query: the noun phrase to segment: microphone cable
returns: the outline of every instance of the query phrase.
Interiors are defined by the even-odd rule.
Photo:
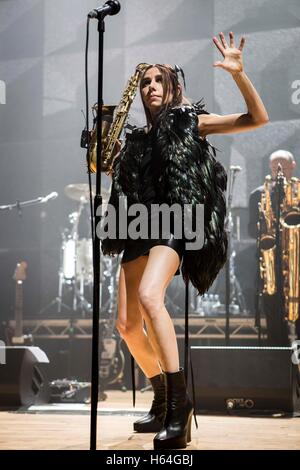
[[[87,139],[87,143],[86,162],[88,170],[88,176],[89,194],[91,227],[93,258],[94,260],[94,244],[95,240],[94,225],[94,208],[93,203],[92,184],[90,164],[90,151],[89,153],[90,145],[90,141],[89,118],[89,100],[88,77],[88,58],[89,36],[89,30],[90,18],[87,16],[86,33],[85,60],[85,90],[86,118],[85,116],[86,123]]]

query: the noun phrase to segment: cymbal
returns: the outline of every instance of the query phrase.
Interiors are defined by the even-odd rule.
[[[85,183],[80,183],[78,184],[71,184],[67,185],[64,189],[65,195],[71,199],[76,201],[87,202],[89,199],[89,185]],[[103,187],[101,191],[103,202],[108,201],[109,197],[110,194],[108,190],[104,188]],[[94,198],[96,190],[96,186],[92,184],[92,195]]]

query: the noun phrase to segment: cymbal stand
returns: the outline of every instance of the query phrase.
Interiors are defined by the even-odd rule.
[[[233,225],[232,212],[231,210],[232,206],[233,190],[237,172],[241,171],[241,167],[235,166],[230,166],[229,171],[229,176],[227,194],[227,213],[225,223],[225,228],[227,232],[228,236],[228,249],[227,260],[225,266],[225,283],[226,287],[225,306],[226,321],[225,334],[225,338],[226,346],[229,346],[230,342],[230,308],[232,300],[232,287],[236,285],[236,279],[234,271],[234,266],[232,248],[232,231]]]

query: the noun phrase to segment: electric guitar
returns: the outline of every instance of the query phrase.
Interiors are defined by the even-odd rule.
[[[26,275],[27,263],[23,261],[19,263],[18,262],[15,270],[13,278],[16,282],[15,293],[15,324],[14,333],[10,340],[13,345],[20,345],[25,344],[27,345],[32,344],[32,335],[23,335],[23,283],[26,279]]]

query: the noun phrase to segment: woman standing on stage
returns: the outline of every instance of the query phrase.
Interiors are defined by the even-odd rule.
[[[239,47],[234,45],[234,35],[230,31],[228,44],[223,33],[212,40],[225,59],[214,64],[228,72],[236,83],[247,105],[247,112],[221,116],[207,113],[202,104],[190,105],[183,97],[177,70],[168,65],[150,64],[141,77],[140,89],[148,126],[146,130],[138,129],[129,136],[115,163],[110,203],[116,205],[119,195],[127,195],[128,206],[137,202],[142,203],[149,209],[152,203],[181,204],[204,204],[204,246],[198,250],[187,250],[184,238],[180,239],[174,238],[174,225],[169,238],[126,240],[103,240],[102,249],[105,254],[123,253],[119,295],[119,311],[117,328],[134,358],[153,386],[154,398],[151,409],[145,417],[133,424],[136,432],[159,432],[154,438],[154,449],[184,448],[191,439],[191,422],[193,406],[187,394],[184,373],[179,364],[178,347],[173,323],[164,304],[165,292],[174,275],[179,274],[179,266],[185,281],[190,280],[201,295],[205,293],[226,261],[227,238],[224,230],[226,175],[222,166],[216,159],[206,138],[210,134],[221,134],[248,131],[268,123],[268,115],[260,97],[244,71],[242,56],[245,39],[241,39]],[[151,215],[148,220],[151,224]]]

